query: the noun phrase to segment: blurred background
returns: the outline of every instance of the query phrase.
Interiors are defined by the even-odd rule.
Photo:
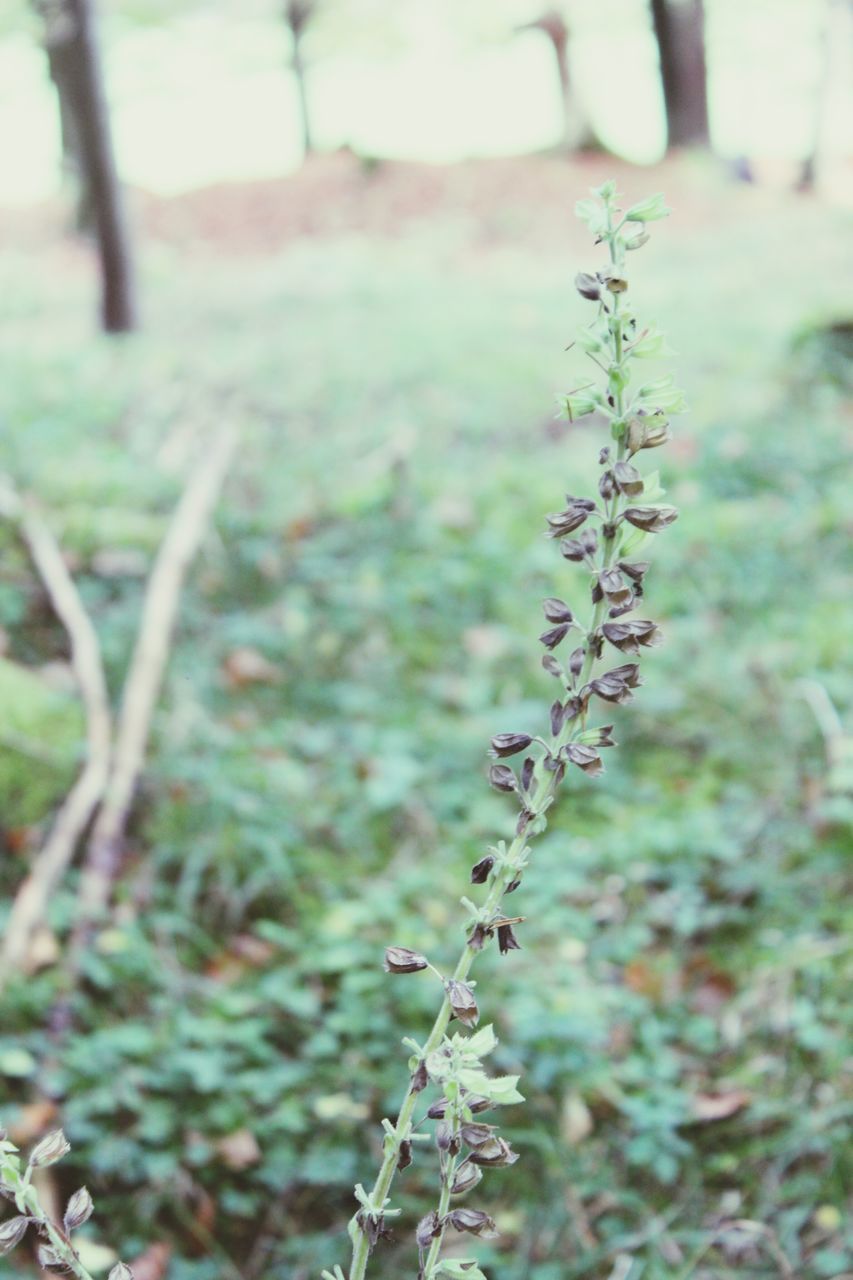
[[[850,707],[851,137],[853,10],[847,0],[576,0],[548,9],[534,0],[4,0],[0,10],[0,929],[0,1119],[24,1148],[61,1123],[74,1151],[43,1177],[42,1196],[58,1206],[85,1180],[97,1204],[80,1249],[96,1278],[121,1254],[139,1280],[305,1280],[347,1258],[353,1182],[373,1180],[381,1116],[395,1114],[406,1067],[400,1040],[431,1022],[433,985],[382,974],[382,946],[393,941],[445,958],[457,952],[468,867],[512,820],[485,780],[487,738],[541,720],[550,692],[536,653],[543,595],[578,596],[578,577],[542,538],[543,514],[594,484],[603,424],[556,421],[552,396],[589,376],[570,340],[591,315],[571,280],[600,261],[572,207],[610,175],[631,202],[662,189],[674,211],[631,265],[634,304],[669,334],[692,409],[656,462],[682,518],[653,548],[647,610],[666,630],[601,781],[575,779],[524,880],[525,950],[480,962],[481,1004],[501,1037],[496,1067],[522,1074],[527,1103],[502,1117],[522,1160],[489,1176],[478,1198],[503,1235],[475,1249],[493,1280],[692,1280],[853,1276],[851,1186],[850,866],[853,784]],[[374,1257],[377,1280],[413,1274],[409,1229],[436,1185],[426,1156],[397,1185],[406,1223]],[[39,1273],[26,1249],[0,1262],[0,1278]]]

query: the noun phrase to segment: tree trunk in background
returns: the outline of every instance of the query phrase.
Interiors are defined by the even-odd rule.
[[[650,0],[653,24],[659,52],[661,78],[666,112],[669,147],[688,146],[708,146],[710,141],[708,119],[703,0]]]
[[[312,154],[315,150],[308,101],[305,66],[302,43],[305,30],[314,14],[315,0],[287,0],[285,11],[285,19],[290,29],[293,43],[292,67],[296,82],[299,102],[304,151],[306,156]]]
[[[106,332],[119,333],[136,329],[137,321],[135,280],[129,232],[116,168],[92,0],[65,0],[46,12],[46,44],[51,75],[56,84],[63,118],[64,144],[67,140],[77,159],[84,198],[88,203],[100,261],[102,289],[101,321]]]
[[[600,143],[581,104],[571,79],[568,57],[568,49],[570,34],[566,21],[559,11],[551,10],[538,19],[525,25],[521,30],[538,29],[545,34],[552,46],[558,71],[562,109],[561,148],[567,152],[600,149]]]

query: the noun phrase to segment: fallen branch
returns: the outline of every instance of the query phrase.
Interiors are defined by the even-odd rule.
[[[22,499],[5,483],[0,495],[0,514],[15,520],[48,595],[53,610],[65,628],[70,642],[72,668],[83,700],[86,725],[87,757],[84,767],[57,814],[45,842],[34,858],[30,871],[17,892],[3,938],[0,956],[0,980],[25,963],[30,941],[45,915],[47,904],[73,858],[75,849],[103,794],[109,771],[112,729],[110,707],[99,642],[91,620],[66,565],[56,539],[31,502]]]
[[[107,906],[111,889],[120,867],[126,826],[145,755],[154,710],[159,697],[185,576],[202,540],[225,477],[236,442],[234,433],[226,428],[220,432],[187,483],[157,555],[146,589],[140,628],[124,688],[118,719],[111,767],[104,797],[89,841],[80,886],[76,927],[72,942],[72,971],[98,917]]]

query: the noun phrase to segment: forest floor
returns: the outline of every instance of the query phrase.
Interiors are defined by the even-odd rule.
[[[209,538],[188,586],[113,915],[87,960],[74,1034],[52,1064],[42,1025],[55,998],[77,888],[74,874],[56,895],[31,973],[7,990],[0,1039],[0,1116],[21,1142],[61,1119],[75,1147],[56,1191],[87,1181],[98,1207],[88,1230],[94,1271],[119,1247],[141,1280],[306,1280],[345,1257],[352,1183],[370,1178],[378,1121],[392,1109],[406,1067],[399,1037],[425,1026],[434,994],[425,982],[391,984],[380,968],[382,945],[392,941],[444,957],[452,950],[470,865],[511,823],[504,803],[486,788],[484,747],[492,733],[542,719],[546,688],[536,650],[541,597],[576,593],[578,580],[540,536],[544,513],[595,482],[599,430],[554,419],[553,393],[589,376],[570,340],[588,316],[571,280],[598,260],[571,209],[611,169],[632,200],[662,188],[674,209],[632,266],[631,299],[668,332],[692,410],[655,458],[681,519],[652,549],[646,604],[668,640],[649,657],[636,707],[617,711],[620,748],[597,783],[583,778],[540,844],[523,888],[523,952],[483,959],[478,996],[501,1039],[496,1067],[522,1074],[527,1106],[506,1111],[503,1128],[524,1159],[484,1181],[477,1204],[496,1216],[502,1239],[473,1245],[492,1280],[771,1280],[838,1280],[853,1273],[850,1144],[850,779],[849,584],[849,225],[835,202],[730,181],[718,168],[688,156],[642,171],[599,159],[479,161],[452,167],[367,162],[338,154],[286,180],[212,189],[165,201],[135,193],[144,325],[138,337],[113,343],[93,334],[94,286],[89,249],[60,233],[57,209],[1,215],[0,277],[7,334],[0,362],[0,468],[43,502],[99,631],[112,695],[117,697],[136,630],[145,575],[188,471],[219,422],[234,422],[242,442]],[[67,761],[48,751],[70,729],[66,642],[11,528],[0,528],[0,625],[6,664],[24,665],[64,701],[34,744],[0,730],[0,918],[26,869]],[[401,1182],[402,1227],[375,1260],[377,1278],[412,1274],[410,1231],[435,1181],[425,1154]],[[828,698],[841,720],[825,741],[811,708]]]

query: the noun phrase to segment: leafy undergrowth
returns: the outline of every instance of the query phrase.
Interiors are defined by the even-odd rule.
[[[70,554],[102,639],[112,687],[118,690],[137,622],[142,579],[193,451],[224,416],[240,423],[244,446],[188,593],[114,914],[88,960],[73,1038],[54,1059],[44,1033],[74,906],[74,878],[57,894],[39,970],[7,991],[0,1042],[0,1115],[21,1140],[59,1116],[75,1148],[61,1169],[68,1188],[86,1179],[97,1204],[90,1237],[116,1245],[144,1280],[306,1280],[344,1256],[352,1185],[375,1165],[378,1120],[393,1109],[405,1070],[400,1027],[418,1034],[436,1003],[429,973],[397,985],[380,971],[384,943],[414,944],[438,960],[454,953],[468,868],[510,818],[485,783],[484,745],[494,732],[524,726],[550,690],[536,655],[539,599],[564,588],[540,529],[566,489],[584,492],[593,426],[556,425],[548,397],[584,378],[578,355],[561,352],[581,305],[568,285],[579,262],[572,244],[538,253],[535,235],[476,252],[450,215],[386,243],[353,235],[296,243],[267,260],[181,259],[160,243],[147,256],[148,330],[131,344],[105,345],[84,333],[87,278],[66,248],[46,245],[42,260],[6,253],[1,266],[15,320],[1,380],[2,466],[42,496]],[[679,179],[703,220],[665,224],[644,256],[642,290],[673,337],[693,409],[665,463],[665,481],[683,516],[658,550],[646,586],[667,632],[604,780],[575,782],[524,883],[522,953],[482,958],[479,1003],[500,1034],[497,1066],[521,1073],[530,1105],[504,1122],[523,1160],[483,1184],[503,1237],[477,1249],[493,1280],[836,1277],[851,1269],[849,1035],[851,794],[842,759],[832,770],[808,699],[819,685],[845,717],[851,605],[844,564],[849,535],[843,383],[803,329],[843,318],[842,226],[817,206],[729,192],[686,166]],[[64,641],[22,556],[10,550],[0,577],[0,615],[10,660],[37,667],[64,657]],[[0,884],[7,903],[38,830],[8,828]],[[436,1179],[424,1154],[400,1182],[409,1220]],[[412,1272],[404,1231],[376,1257],[376,1280]],[[566,173],[566,222],[586,183]],[[619,185],[642,195],[649,177],[626,171]]]

